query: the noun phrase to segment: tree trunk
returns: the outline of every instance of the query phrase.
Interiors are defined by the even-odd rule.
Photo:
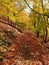
[[[46,27],[46,31],[44,40],[45,44],[47,41],[48,31]]]
[[[37,31],[37,37],[39,37],[39,31]]]
[[[36,28],[36,21],[34,21],[34,28]]]

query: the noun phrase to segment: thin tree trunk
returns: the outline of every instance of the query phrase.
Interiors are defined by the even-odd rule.
[[[46,43],[47,41],[48,31],[46,27],[46,30],[44,42]]]
[[[37,37],[39,37],[39,31],[37,31]]]
[[[34,28],[36,28],[36,21],[34,21]]]

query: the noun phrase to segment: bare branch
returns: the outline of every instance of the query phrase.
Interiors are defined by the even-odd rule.
[[[24,0],[24,1],[31,10],[40,15],[43,15],[48,17],[49,19],[49,16],[45,14],[42,14],[36,11],[32,8],[30,7],[26,0]]]

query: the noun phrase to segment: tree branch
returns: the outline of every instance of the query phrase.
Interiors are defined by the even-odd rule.
[[[26,0],[24,0],[24,1],[31,10],[40,15],[42,14],[36,11],[32,8],[30,7]],[[44,14],[43,14],[45,17],[46,15],[49,19],[49,16],[45,14]]]

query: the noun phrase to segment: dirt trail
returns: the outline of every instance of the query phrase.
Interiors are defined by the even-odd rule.
[[[37,39],[32,33],[28,32],[21,33],[17,29],[14,29],[14,28],[1,22],[0,22],[0,31],[7,31],[8,32],[10,31],[12,33],[8,34],[9,39],[11,39],[13,44],[14,43],[17,46],[18,45],[18,47],[20,48],[22,44],[28,42],[31,45],[31,48],[33,48],[31,49],[32,51],[35,50],[36,51],[36,50],[39,51],[40,50],[41,51],[42,50],[41,54],[43,51],[46,52],[48,49],[44,47],[42,44],[40,44],[40,43]],[[32,49],[34,49],[32,50]]]
[[[29,57],[30,60],[30,57],[32,57],[33,61],[35,58],[36,60],[42,61],[42,60],[46,60],[49,59],[49,57],[47,56],[47,52],[48,51],[47,48],[44,47],[38,40],[38,39],[31,33],[29,31],[25,31],[25,32],[21,33],[18,30],[10,26],[5,24],[1,22],[0,22],[0,30],[2,33],[3,31],[6,32],[8,38],[12,41],[11,46],[9,47],[9,50],[5,53],[4,60],[3,60],[3,64],[2,65],[5,63],[5,65],[6,65],[7,61],[9,61],[9,63],[11,63],[14,62],[15,63],[15,59],[20,57],[24,59],[25,56],[26,55],[25,52],[24,53],[22,53],[23,47],[25,47],[25,48],[30,48],[26,51],[27,53],[27,55],[30,54],[30,57]],[[46,58],[46,59],[43,58]],[[10,65],[10,64],[7,64]],[[28,52],[30,52],[28,53]],[[10,32],[10,33],[9,33]],[[48,58],[47,57],[48,57]],[[18,60],[19,61],[19,60]],[[11,64],[12,65],[12,64]]]

